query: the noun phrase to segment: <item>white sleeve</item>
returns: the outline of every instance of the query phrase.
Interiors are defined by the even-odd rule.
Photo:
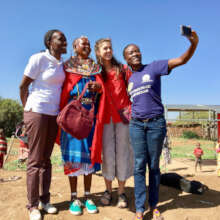
[[[32,79],[36,79],[38,75],[40,72],[40,62],[41,54],[35,54],[31,56],[25,69],[24,74],[26,76],[30,77]]]

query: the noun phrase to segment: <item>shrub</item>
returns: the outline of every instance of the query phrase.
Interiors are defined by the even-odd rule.
[[[17,123],[22,121],[23,115],[23,108],[19,102],[11,99],[2,99],[0,96],[0,128],[3,128],[5,136],[10,137],[15,130],[16,125]]]
[[[181,138],[182,136],[182,138],[191,139],[199,139],[200,138],[198,134],[192,131],[183,131]]]

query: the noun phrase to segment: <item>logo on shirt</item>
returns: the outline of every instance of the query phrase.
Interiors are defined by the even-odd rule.
[[[143,75],[142,79],[142,83],[148,82],[152,82],[151,78],[150,80],[150,75],[148,74],[144,74],[146,75]]]
[[[132,82],[131,81],[128,85],[128,92],[130,92],[132,90],[134,83]]]

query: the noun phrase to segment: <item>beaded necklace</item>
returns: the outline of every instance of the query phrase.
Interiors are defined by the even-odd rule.
[[[73,57],[72,57],[64,63],[64,67],[67,72],[69,72],[85,76],[89,76],[99,74],[102,70],[101,66],[95,63],[91,58],[85,59],[79,59],[79,58],[75,56]]]

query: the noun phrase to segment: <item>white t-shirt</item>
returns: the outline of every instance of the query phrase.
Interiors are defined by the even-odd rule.
[[[59,108],[61,89],[63,82],[65,78],[65,74],[63,70],[63,63],[51,55],[47,49],[46,52],[37,53],[31,56],[27,65],[24,72],[24,75],[29,77],[34,80],[31,84],[31,86],[27,100],[24,110],[26,111],[30,111],[50,115],[57,115],[59,112]]]

